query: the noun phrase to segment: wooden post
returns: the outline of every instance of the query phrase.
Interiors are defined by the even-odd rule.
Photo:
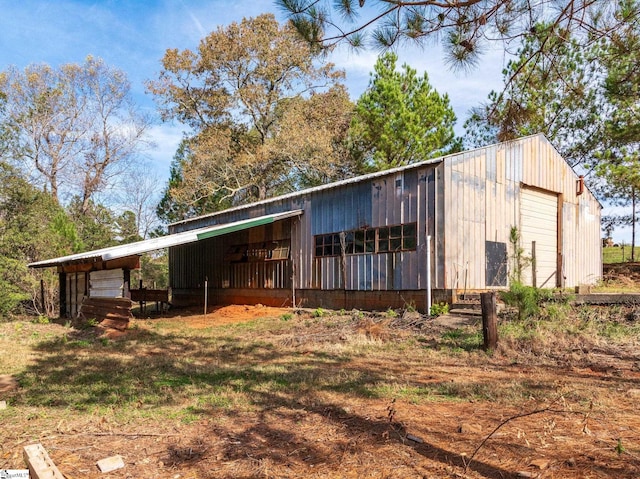
[[[482,322],[483,326],[483,336],[484,340],[483,347],[485,351],[496,349],[498,341],[497,320],[496,291],[481,293]]]
[[[293,257],[293,254],[291,254],[291,273],[292,295],[292,307],[296,309],[296,284],[295,286],[296,278],[296,268],[295,261]]]
[[[69,317],[70,315],[67,311],[67,280],[66,273],[60,271],[59,275],[59,317]]]
[[[431,314],[432,300],[431,263],[431,236],[427,234],[426,245],[427,252],[426,263],[426,294],[427,292],[426,301],[426,313],[429,318]]]
[[[42,278],[40,281],[40,300],[41,314],[46,314],[45,296],[45,292],[44,281]]]
[[[532,259],[531,266],[532,264],[532,285],[535,289],[537,286],[537,262],[536,245],[536,241],[532,241],[531,249]]]
[[[140,312],[141,314],[145,312],[145,304],[143,300],[144,296],[144,293],[142,292],[143,288],[143,281],[141,278],[139,281],[140,299],[139,304]]]

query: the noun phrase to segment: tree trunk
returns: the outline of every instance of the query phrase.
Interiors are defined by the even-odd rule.
[[[636,189],[632,188],[632,228],[631,251],[631,262],[635,262],[635,247],[636,225]]]

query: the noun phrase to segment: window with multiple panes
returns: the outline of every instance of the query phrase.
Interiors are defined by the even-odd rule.
[[[320,235],[315,236],[315,256],[329,256],[340,255],[340,236],[339,233]]]
[[[378,228],[377,252],[393,252],[407,250],[416,250],[416,223],[411,223],[409,224]]]
[[[346,254],[381,253],[415,250],[417,243],[417,231],[416,223],[355,230],[342,233],[334,233],[315,236],[315,257],[332,256],[339,256],[341,252],[341,241],[343,241]]]

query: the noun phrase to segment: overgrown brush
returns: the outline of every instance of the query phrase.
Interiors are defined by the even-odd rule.
[[[637,343],[640,331],[640,323],[632,319],[636,317],[633,309],[616,306],[572,306],[566,301],[541,301],[536,304],[536,313],[518,314],[516,318],[503,317],[499,327],[500,348],[503,353],[509,355],[515,354],[524,355],[532,354],[540,358],[546,357],[553,360],[571,361],[573,357],[588,354],[595,349],[601,349],[605,344],[609,347],[616,347],[626,344]]]
[[[500,299],[508,306],[516,307],[518,314],[518,319],[521,321],[536,316],[540,313],[540,308],[543,303],[550,300],[553,296],[552,290],[541,289],[525,285],[518,281],[512,281],[509,290],[500,293]]]

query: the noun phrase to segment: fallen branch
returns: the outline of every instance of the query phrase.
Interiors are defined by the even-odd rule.
[[[170,434],[150,433],[125,433],[103,432],[105,433],[97,432],[85,432],[81,433],[77,433],[71,434],[64,433],[61,435],[72,436],[110,436],[133,437],[169,437],[175,436],[179,435],[174,433]]]
[[[553,406],[565,398],[561,397],[557,399],[548,407],[528,412],[518,414],[510,417],[504,420],[489,433],[477,447],[469,458],[469,460],[465,463],[464,472],[466,474],[468,469],[474,458],[479,451],[490,438],[501,428],[508,423],[514,420],[535,415],[544,413],[561,414],[571,413],[574,414],[581,414],[588,418],[588,413],[586,413],[575,411],[568,411],[565,409],[554,409]]]

